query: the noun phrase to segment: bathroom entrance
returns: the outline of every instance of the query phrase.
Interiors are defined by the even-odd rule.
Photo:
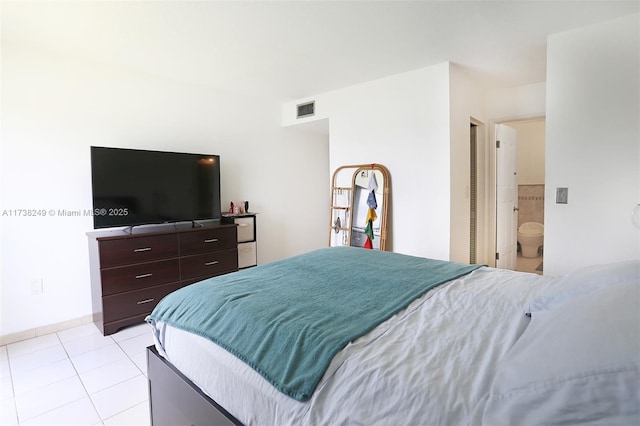
[[[495,261],[497,267],[541,274],[544,268],[543,260],[544,254],[544,214],[545,170],[544,156],[545,148],[545,118],[537,118],[515,121],[501,123],[515,132],[515,172],[503,155],[497,147],[496,162],[496,254],[504,257]],[[511,183],[506,181],[515,176]]]

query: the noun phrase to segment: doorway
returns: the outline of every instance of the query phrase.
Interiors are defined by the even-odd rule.
[[[496,147],[496,267],[540,274],[543,274],[544,240],[544,232],[540,238],[522,238],[517,232],[525,224],[523,228],[533,228],[543,231],[544,224],[545,148],[545,118],[533,118],[524,120],[503,122],[499,124],[514,130],[515,138],[515,171],[509,172],[509,161],[504,159],[504,153]],[[506,181],[513,172],[516,177],[515,200],[505,202],[500,193],[504,188],[510,186]],[[539,247],[531,248],[539,243]],[[504,261],[499,257],[507,257]],[[542,225],[528,225],[533,223]],[[510,246],[515,242],[516,246]]]

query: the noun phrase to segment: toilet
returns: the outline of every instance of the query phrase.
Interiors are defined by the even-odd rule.
[[[544,235],[544,225],[536,222],[525,222],[518,228],[518,241],[520,244],[522,252],[522,256],[528,258],[534,258],[538,256],[538,248],[543,245]]]

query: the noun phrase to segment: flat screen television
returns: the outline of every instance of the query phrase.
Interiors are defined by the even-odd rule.
[[[92,189],[94,229],[101,228],[190,221],[219,220],[221,216],[220,191],[220,157],[215,155],[100,147],[91,146]]]

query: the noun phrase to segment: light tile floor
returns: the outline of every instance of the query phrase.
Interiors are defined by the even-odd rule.
[[[0,347],[0,425],[150,425],[145,347],[154,344],[150,327],[144,323],[121,330],[110,336],[103,336],[93,323]]]
[[[524,258],[518,251],[516,267],[516,271],[534,273],[539,275],[543,275],[543,271],[537,269],[543,261],[543,256],[541,255],[535,258]]]

